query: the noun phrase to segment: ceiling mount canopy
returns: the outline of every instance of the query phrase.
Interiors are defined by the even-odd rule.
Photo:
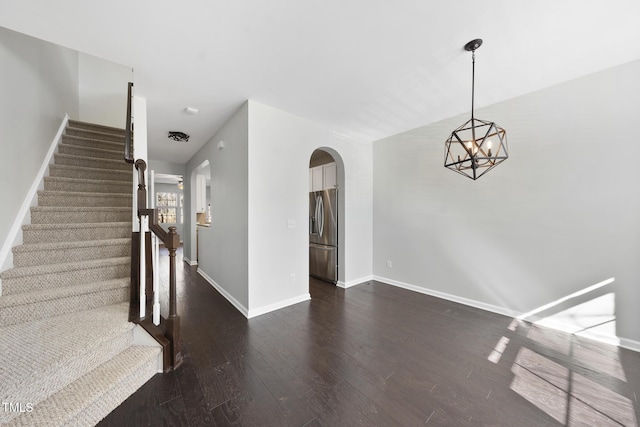
[[[506,131],[495,123],[490,121],[481,120],[474,117],[475,66],[475,52],[482,44],[482,39],[476,39],[469,42],[464,46],[465,50],[472,52],[472,86],[471,109],[471,118],[453,131],[445,143],[445,167],[470,178],[475,180],[508,158]]]

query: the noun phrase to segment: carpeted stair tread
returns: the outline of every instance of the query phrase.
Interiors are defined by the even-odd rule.
[[[52,288],[7,295],[0,298],[0,328],[7,326],[84,310],[124,302],[128,300],[130,288],[130,277],[78,285]]]
[[[81,196],[96,197],[101,198],[111,196],[118,198],[131,199],[132,195],[131,194],[113,193],[89,192],[76,192],[64,191],[42,190],[38,190],[38,196],[49,195],[61,197],[68,196]]]
[[[83,223],[61,224],[27,224],[22,226],[23,230],[32,230],[49,229],[53,228],[58,229],[66,229],[89,228],[105,228],[124,227],[132,225],[128,222],[115,222],[113,223]]]
[[[108,132],[97,131],[93,129],[88,129],[73,127],[67,127],[65,131],[65,135],[70,135],[83,137],[91,139],[119,142],[124,142],[125,135],[116,133]]]
[[[157,373],[157,362],[160,352],[159,347],[132,346],[87,374],[34,407],[33,411],[22,415],[11,422],[8,426],[50,427],[63,426],[91,426],[96,424],[118,406],[136,390]]]
[[[90,192],[101,193],[132,193],[132,185],[130,182],[110,180],[103,180],[87,179],[64,177],[44,177],[44,189],[50,191]]]
[[[61,153],[53,154],[56,165],[64,165],[95,168],[97,169],[120,170],[132,171],[132,166],[122,160],[108,159],[103,159],[84,156],[72,155]]]
[[[93,309],[6,327],[0,329],[1,344],[0,349],[0,377],[2,381],[0,388],[0,402],[29,402],[35,405],[63,388],[118,354],[131,345],[133,338],[132,330],[134,325],[128,321],[128,302]],[[0,411],[0,424],[14,418],[17,414]]]
[[[81,212],[87,212],[94,213],[106,211],[107,212],[126,212],[131,213],[131,209],[127,207],[76,207],[54,206],[35,206],[31,208],[31,211],[50,212],[60,212],[64,213]]]
[[[131,207],[86,207],[64,206],[39,206],[31,208],[31,220],[32,224],[53,224],[76,223],[109,223],[131,221]]]
[[[121,264],[130,262],[130,258],[124,257],[112,258],[105,259],[55,264],[38,266],[20,267],[15,267],[0,274],[0,276],[3,280],[20,277],[37,275],[78,270],[84,270],[109,265]]]
[[[10,307],[30,304],[42,301],[59,299],[75,295],[80,295],[92,292],[108,290],[112,289],[125,288],[129,289],[130,282],[130,278],[121,278],[106,281],[89,283],[87,284],[62,287],[46,289],[41,290],[10,295],[4,295],[0,300],[0,308]]]
[[[120,278],[130,277],[130,257],[121,257],[119,258],[112,258],[55,264],[20,267],[15,267],[0,274],[2,281],[2,287],[3,296],[57,287],[86,283],[87,280],[96,281],[103,281]]]
[[[70,229],[85,228],[89,227],[92,228],[110,228],[128,226],[132,224],[129,222],[115,222],[113,223],[82,223],[60,224],[27,224],[22,226],[23,230],[27,230],[32,229],[36,230],[41,229],[57,228],[58,229]]]
[[[90,241],[57,242],[49,243],[45,243],[25,244],[17,246],[13,248],[13,253],[22,252],[27,252],[47,250],[53,251],[70,248],[81,248],[88,249],[97,247],[113,245],[130,244],[130,238],[121,238],[119,239],[114,239]]]
[[[90,147],[66,144],[62,143],[58,145],[58,153],[76,155],[82,156],[99,158],[112,159],[122,161],[124,156],[123,150],[109,150],[102,148]]]
[[[118,151],[124,154],[124,141],[120,142],[99,140],[85,137],[70,135],[63,135],[61,143],[65,144],[83,147],[89,147],[100,148],[108,150]]]
[[[49,166],[50,176],[67,177],[85,179],[101,179],[122,181],[129,182],[133,182],[132,168],[125,170],[114,170],[99,168],[95,168],[83,166],[76,166],[68,165],[54,164]]]
[[[131,222],[107,222],[103,223],[71,223],[49,224],[48,223],[23,225],[23,242],[26,244],[39,243],[51,243],[61,241],[77,241],[98,240],[131,237]]]
[[[55,264],[59,263],[68,262],[69,260],[82,261],[94,259],[102,259],[116,257],[130,256],[131,242],[131,238],[121,238],[119,239],[95,240],[64,242],[40,243],[25,244],[17,246],[12,249],[15,267],[23,267],[37,265]]]
[[[50,190],[41,190],[37,192],[38,198],[38,204],[41,206],[68,206],[91,207],[119,207],[132,205],[132,195],[127,193],[109,193],[87,192],[54,191]]]
[[[80,178],[64,177],[50,176],[44,178],[45,182],[49,181],[54,182],[67,182],[71,183],[80,182],[98,183],[103,184],[120,184],[118,185],[131,184],[127,181],[94,179],[84,179]],[[131,191],[131,189],[128,190]]]
[[[125,135],[125,129],[106,125],[98,124],[76,120],[69,120],[68,124],[68,128],[94,130],[98,132],[105,133],[115,134],[123,136]]]

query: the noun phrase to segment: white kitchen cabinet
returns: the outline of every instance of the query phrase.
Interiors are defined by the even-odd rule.
[[[204,175],[196,175],[196,213],[202,213],[206,212],[207,205],[206,194],[206,179]]]
[[[337,173],[336,162],[323,165],[323,189],[332,189],[336,187],[337,181]]]
[[[336,166],[335,162],[315,167],[309,169],[309,192],[335,188],[337,183]]]
[[[311,173],[312,177],[311,182],[311,191],[321,191],[323,188],[323,166],[318,166],[311,169]]]

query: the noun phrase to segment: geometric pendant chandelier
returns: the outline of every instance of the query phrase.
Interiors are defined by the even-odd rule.
[[[475,52],[482,44],[482,39],[476,39],[467,43],[464,48],[472,53],[472,86],[471,119],[466,122],[453,131],[445,143],[445,167],[470,178],[475,180],[508,158],[506,131],[493,122],[477,119],[474,116],[475,64]]]

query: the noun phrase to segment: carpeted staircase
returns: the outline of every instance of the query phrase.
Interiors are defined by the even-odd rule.
[[[38,192],[38,206],[31,209],[31,224],[23,226],[23,244],[13,248],[14,268],[1,273],[2,291],[0,298],[0,426],[22,426],[95,425],[157,372],[160,358],[158,346],[134,346],[134,325],[128,321],[132,203],[132,167],[123,161],[124,130],[74,121],[70,121],[44,181],[44,190]]]

